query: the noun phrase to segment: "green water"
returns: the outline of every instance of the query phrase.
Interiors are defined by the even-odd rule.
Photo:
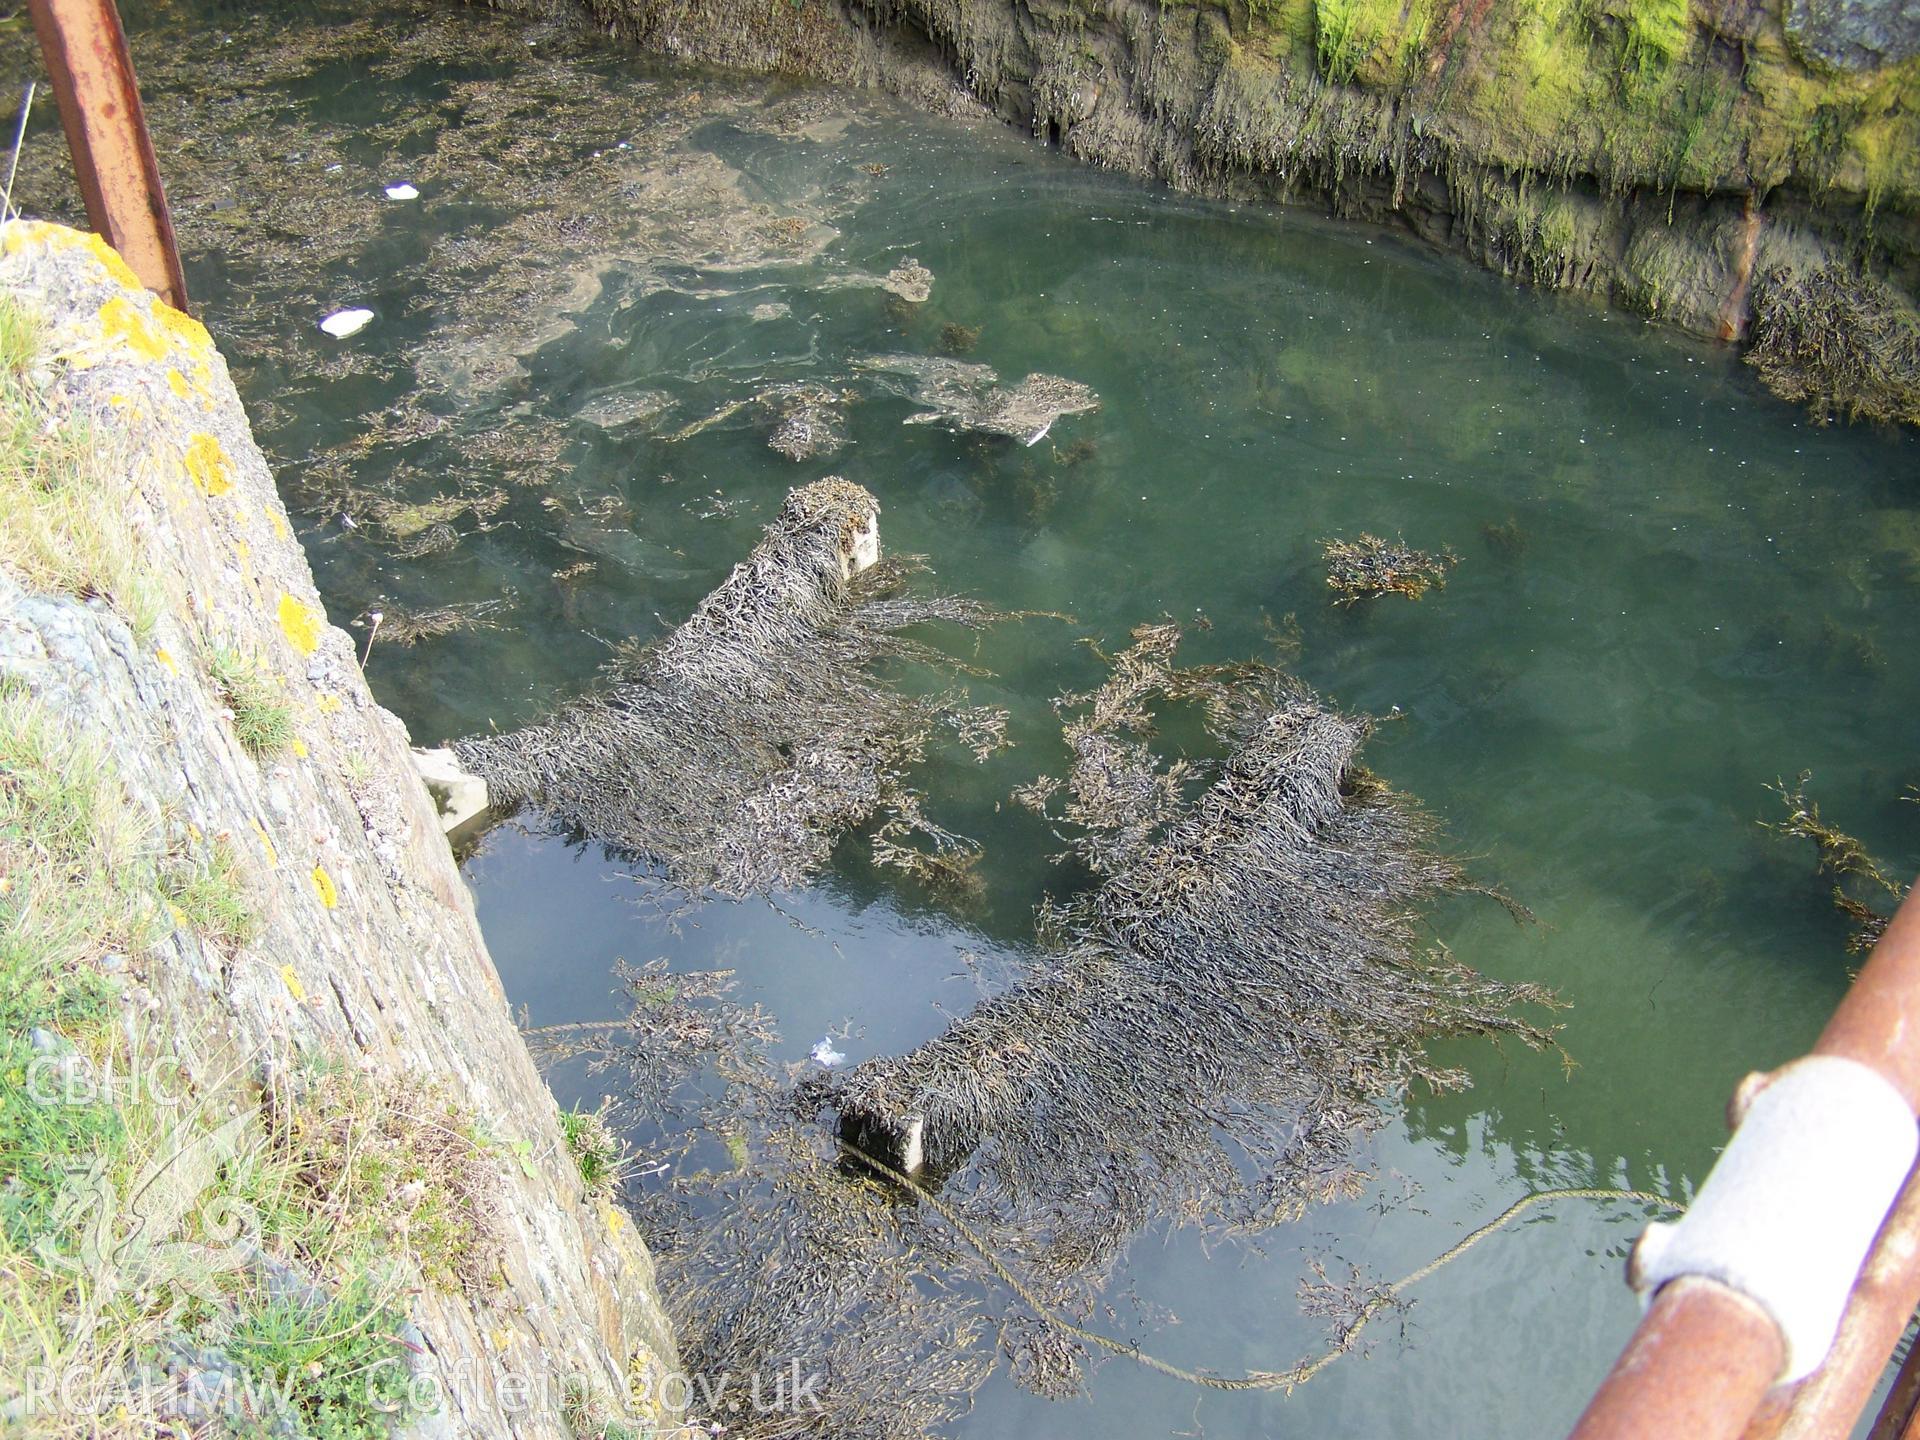
[[[787,1059],[845,1021],[853,1061],[930,1037],[1030,940],[1033,904],[1063,880],[1045,826],[1004,800],[1011,786],[1062,763],[1049,697],[1098,676],[1078,637],[1116,641],[1141,620],[1205,615],[1188,660],[1261,652],[1269,623],[1297,616],[1303,677],[1342,706],[1387,715],[1369,763],[1442,816],[1455,848],[1538,917],[1518,927],[1494,904],[1454,902],[1432,915],[1433,937],[1488,974],[1551,985],[1567,1003],[1562,1057],[1442,1045],[1476,1080],[1465,1095],[1411,1098],[1373,1146],[1374,1189],[1241,1245],[1149,1234],[1133,1248],[1109,1327],[1182,1364],[1283,1369],[1322,1342],[1293,1293],[1311,1256],[1397,1277],[1540,1185],[1633,1185],[1684,1193],[1710,1166],[1732,1082],[1804,1049],[1846,983],[1843,933],[1802,845],[1767,833],[1771,781],[1811,769],[1822,810],[1902,872],[1920,863],[1920,813],[1899,798],[1920,780],[1920,671],[1909,658],[1920,623],[1920,449],[1905,435],[1809,427],[1723,349],[1513,286],[1386,234],[1291,212],[1207,204],[1077,168],[999,128],[574,54],[560,96],[550,37],[474,14],[477,56],[380,61],[376,44],[274,69],[269,114],[219,154],[168,142],[234,104],[216,67],[149,78],[163,166],[174,164],[191,285],[278,462],[332,614],[504,599],[497,626],[371,650],[372,686],[422,742],[526,719],[586,683],[609,641],[670,626],[748,549],[790,485],[837,471],[879,496],[885,545],[929,556],[941,584],[1010,607],[1070,613],[1002,628],[979,643],[974,701],[1010,706],[1015,747],[985,764],[943,753],[920,776],[934,819],[982,841],[985,900],[958,913],[907,882],[876,876],[851,840],[819,886],[773,904],[712,904],[675,929],[636,905],[623,865],[512,824],[490,834],[464,867],[510,997],[537,1025],[609,1017],[615,959],[728,969],[780,1019]],[[1565,1428],[1635,1319],[1620,1263],[1642,1214],[1579,1202],[1541,1213],[1420,1286],[1408,1314],[1292,1397],[1201,1393],[1114,1359],[1093,1372],[1085,1401],[1050,1405],[995,1377],[958,1435],[1535,1436]],[[600,247],[601,294],[555,322],[503,385],[433,389],[418,404],[444,428],[332,452],[413,391],[436,341],[478,346],[510,324],[439,273],[451,238],[486,239],[524,204],[607,224],[627,162],[601,151],[675,117],[645,164],[704,156],[753,205],[830,220],[839,232],[817,256],[733,268],[618,235]],[[979,327],[971,361],[1085,381],[1104,401],[1030,448],[903,426],[904,401],[856,401],[843,454],[795,466],[744,416],[676,444],[661,434],[773,380],[844,378],[859,354],[937,351],[946,324]],[[1366,529],[1461,556],[1444,592],[1341,610],[1328,603],[1319,542]],[[237,255],[218,200],[254,166],[293,168],[352,210],[323,240]],[[504,501],[450,551],[409,559],[375,524],[342,525],[341,483],[415,499],[500,486]],[[533,162],[486,168],[447,150],[445,135],[480,82],[521,97]],[[668,423],[608,430],[575,418],[587,404],[643,390],[674,399]],[[937,276],[930,304],[904,310],[844,276],[883,273],[910,254]],[[334,303],[369,303],[381,319],[346,343],[312,329]],[[258,25],[212,9],[186,18],[244,48],[268,44]],[[378,182],[419,178],[414,205],[378,201]],[[131,21],[142,64],[163,20]],[[591,1097],[593,1081],[562,1070],[562,1099]],[[524,444],[481,443],[503,424]]]

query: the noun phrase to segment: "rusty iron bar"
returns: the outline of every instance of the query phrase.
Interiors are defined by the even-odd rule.
[[[1736,1440],[1785,1363],[1785,1343],[1774,1321],[1757,1304],[1715,1281],[1686,1276],[1661,1288],[1615,1365],[1571,1433],[1574,1440]]]
[[[1771,1391],[1747,1428],[1743,1440],[1822,1440],[1849,1435],[1868,1401],[1920,1297],[1920,1166],[1915,1167],[1879,1234],[1856,1284],[1834,1345],[1820,1368],[1798,1384]]]
[[[1851,1433],[1920,1297],[1920,1169],[1917,1164],[1890,1211],[1855,1282],[1835,1345],[1818,1371],[1790,1388],[1772,1385],[1784,1362],[1784,1341],[1772,1319],[1750,1301],[1716,1282],[1688,1278],[1663,1286],[1572,1433],[1573,1440],[1736,1440],[1833,1440]],[[1920,885],[1909,894],[1810,1052],[1855,1060],[1884,1077],[1916,1113],[1920,1113]],[[1747,1077],[1740,1092],[1750,1097],[1766,1077]]]
[[[176,308],[187,308],[186,289],[171,219],[121,22],[113,0],[30,0],[30,9],[58,106],[91,226],[117,250],[143,284]]]
[[[1908,1353],[1868,1436],[1868,1440],[1916,1440],[1920,1435],[1920,1345],[1915,1345]]]

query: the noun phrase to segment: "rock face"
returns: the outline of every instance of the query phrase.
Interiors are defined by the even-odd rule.
[[[1831,66],[1850,71],[1867,71],[1920,56],[1920,5],[1911,0],[1790,0],[1787,18],[1788,33],[1806,53]]]
[[[426,790],[411,771],[404,727],[371,699],[349,635],[328,623],[301,550],[219,354],[199,324],[153,300],[105,245],[57,226],[16,222],[0,231],[0,286],[46,325],[44,392],[56,411],[89,420],[126,491],[118,503],[160,594],[155,619],[134,629],[106,600],[35,591],[0,568],[0,683],[21,688],[63,728],[96,739],[123,782],[126,802],[184,845],[223,845],[259,924],[241,944],[217,945],[183,922],[158,939],[129,979],[160,1023],[218,1037],[226,1067],[239,1055],[243,1089],[309,1061],[342,1065],[393,1091],[435,1088],[455,1097],[493,1137],[490,1194],[500,1237],[498,1272],[479,1293],[427,1284],[409,1301],[419,1366],[438,1376],[443,1403],[421,1432],[495,1439],[569,1436],[585,1395],[616,1399],[678,1367],[673,1342],[653,1291],[651,1262],[622,1211],[589,1195],[562,1137],[555,1103],[520,1038]],[[251,654],[292,725],[280,753],[254,758],[209,673],[214,646]]]
[[[589,0],[593,18],[622,36],[686,57],[880,85],[941,110],[953,108],[927,74],[940,65],[979,103],[1082,160],[1220,197],[1321,202],[1339,214],[1397,225],[1526,282],[1579,291],[1706,335],[1743,340],[1766,278],[1830,268],[1887,281],[1902,297],[1902,325],[1920,333],[1912,302],[1920,277],[1920,16],[1914,0],[1260,0],[841,0],[809,1],[805,44],[784,43],[799,22],[774,6],[774,35],[756,49],[736,43],[746,11],[704,33],[702,5],[651,0]],[[1851,412],[1845,367],[1817,409]],[[514,8],[566,14],[577,0],[505,0]]]

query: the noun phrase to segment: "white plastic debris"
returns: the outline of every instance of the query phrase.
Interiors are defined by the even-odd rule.
[[[419,195],[417,188],[410,183],[402,182],[385,187],[385,194],[390,200],[401,201],[417,199]]]
[[[834,1048],[831,1037],[826,1037],[814,1045],[811,1052],[812,1058],[823,1067],[832,1068],[844,1064],[847,1058],[845,1054]]]
[[[333,338],[345,338],[357,333],[368,325],[374,318],[374,312],[364,308],[350,308],[331,313],[320,321],[320,329]]]

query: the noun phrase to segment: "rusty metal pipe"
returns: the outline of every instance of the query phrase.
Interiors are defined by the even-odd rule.
[[[1746,1430],[1744,1440],[1825,1440],[1850,1433],[1864,1410],[1920,1297],[1920,1167],[1915,1168],[1881,1231],[1859,1277],[1834,1346],[1819,1369],[1798,1384],[1772,1391]]]
[[[1813,1053],[1850,1058],[1877,1071],[1899,1090],[1910,1106],[1920,1115],[1920,885],[1907,896],[1813,1047]]]
[[[1689,1277],[1661,1287],[1620,1357],[1572,1431],[1573,1440],[1739,1440],[1747,1420],[1786,1362],[1784,1343],[1775,1322],[1757,1304],[1715,1281]]]
[[[1920,1166],[1916,1166],[1887,1216],[1859,1273],[1835,1344],[1819,1369],[1794,1387],[1774,1388],[1784,1362],[1783,1340],[1773,1320],[1753,1302],[1711,1281],[1684,1278],[1662,1288],[1572,1433],[1574,1440],[1645,1440],[1681,1435],[1709,1440],[1830,1440],[1852,1430],[1920,1297]],[[1902,905],[1810,1052],[1854,1060],[1884,1077],[1915,1112],[1920,1112],[1920,886]],[[1765,1077],[1749,1077],[1740,1088],[1735,1108],[1765,1083]]]
[[[91,226],[115,248],[144,285],[176,308],[186,308],[186,289],[170,215],[121,23],[113,0],[30,0],[30,9],[58,106]]]

